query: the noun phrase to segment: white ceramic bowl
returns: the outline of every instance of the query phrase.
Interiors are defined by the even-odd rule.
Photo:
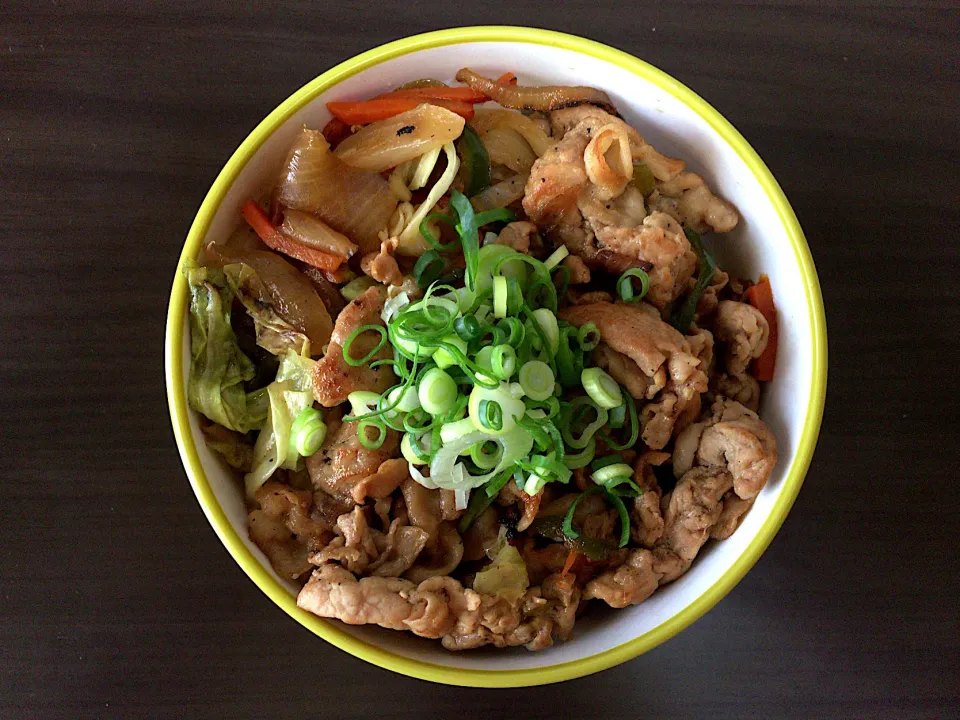
[[[623,115],[650,143],[668,155],[680,157],[739,209],[742,219],[733,233],[710,239],[720,266],[733,274],[756,278],[762,271],[770,276],[778,309],[780,336],[776,379],[765,388],[760,413],[777,437],[780,462],[740,529],[727,541],[708,543],[684,577],[660,589],[643,604],[616,612],[593,606],[577,623],[574,640],[534,654],[523,649],[450,653],[437,642],[375,627],[356,627],[315,617],[295,607],[296,586],[279,578],[247,535],[245,503],[237,482],[204,444],[195,414],[186,407],[185,382],[189,359],[186,286],[179,268],[172,292],[167,326],[166,373],[172,421],[186,471],[206,515],[231,554],[259,587],[288,613],[325,640],[374,664],[416,677],[459,685],[506,686],[541,684],[588,674],[630,659],[671,637],[706,612],[736,584],[767,547],[796,497],[813,453],[823,408],[826,379],[826,333],[820,289],[810,254],[792,209],[771,174],[742,136],[702,99],[664,73],[618,50],[581,38],[525,28],[490,27],[454,29],[407,38],[364,53],[324,73],[280,105],[241,145],[214,183],[191,228],[180,262],[195,257],[203,243],[224,237],[238,225],[240,203],[272,186],[291,142],[302,125],[320,129],[330,117],[324,103],[334,99],[364,99],[421,76],[449,80],[464,65],[491,77],[513,70],[524,84],[585,84],[605,89]]]

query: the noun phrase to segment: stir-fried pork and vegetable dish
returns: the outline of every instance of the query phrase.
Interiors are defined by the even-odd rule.
[[[456,87],[422,79],[372,99],[327,103],[333,118],[323,130],[301,129],[270,195],[244,203],[240,228],[228,241],[208,244],[199,263],[185,268],[191,291],[189,405],[201,414],[207,444],[242,476],[249,512],[249,534],[279,575],[302,584],[297,604],[316,615],[416,633],[455,651],[489,645],[541,649],[571,637],[576,617],[594,601],[620,608],[637,604],[688,570],[704,543],[731,536],[767,481],[776,462],[776,439],[757,414],[762,383],[773,379],[777,321],[769,282],[732,278],[718,266],[700,235],[727,232],[738,223],[738,213],[680,160],[659,153],[622,119],[606,94],[590,87],[521,87],[511,73],[492,80],[463,68]]]

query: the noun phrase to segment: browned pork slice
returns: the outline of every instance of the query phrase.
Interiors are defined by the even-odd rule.
[[[620,356],[602,351],[600,357],[618,380],[624,382],[631,394],[639,400],[655,398],[654,402],[642,406],[639,412],[644,442],[652,449],[660,449],[667,445],[675,429],[680,430],[700,413],[700,394],[707,390],[707,376],[698,368],[702,361],[695,355],[688,339],[662,320],[653,308],[644,304],[629,304],[596,303],[569,307],[559,312],[560,318],[578,327],[592,321],[597,327],[604,343]],[[646,386],[630,372],[624,358],[631,360],[650,381]]]
[[[536,238],[537,228],[533,223],[526,221],[517,221],[508,224],[499,234],[495,243],[505,245],[512,248],[518,252],[525,254],[529,254],[532,246],[540,241]]]
[[[364,390],[382,393],[395,383],[395,376],[389,365],[382,365],[372,369],[369,362],[359,366],[351,366],[343,357],[343,346],[355,330],[366,325],[384,325],[380,316],[384,301],[379,288],[371,287],[348,304],[337,318],[330,341],[324,356],[315,366],[313,376],[314,392],[318,402],[323,406],[332,407],[347,401],[348,395],[355,391]],[[349,349],[352,358],[362,358],[374,348],[380,339],[380,334],[368,331],[355,338]],[[390,346],[387,342],[371,360],[390,358]]]
[[[617,274],[634,267],[647,267],[651,280],[650,301],[662,308],[683,290],[695,267],[696,258],[682,229],[668,214],[656,213],[647,217],[642,196],[633,185],[613,198],[601,200],[589,179],[583,157],[595,125],[589,118],[571,129],[534,164],[525,191],[523,206],[531,220],[544,227],[555,243],[562,243],[589,266],[601,267]]]
[[[393,457],[399,449],[399,433],[388,429],[383,444],[377,449],[366,448],[361,444],[357,431],[357,422],[345,422],[338,425],[333,422],[321,450],[306,459],[306,466],[314,487],[340,499],[348,499],[358,504],[364,502],[366,497],[386,497],[409,476],[406,463]]]
[[[650,209],[664,212],[683,224],[700,233],[712,230],[719,233],[729,232],[738,224],[739,216],[733,205],[715,195],[706,184],[702,177],[693,172],[682,172],[676,177],[656,184],[656,189],[649,199]]]
[[[594,105],[583,105],[578,107],[561,109],[549,113],[553,136],[560,139],[569,131],[585,122],[590,134],[600,128],[611,124],[622,128],[629,138],[631,154],[634,160],[645,162],[657,180],[665,181],[672,179],[682,172],[686,164],[681,160],[667,157],[663,155],[645,141],[636,130],[620,119]]]
[[[641,603],[649,597],[658,587],[660,576],[654,569],[654,558],[650,550],[640,549],[631,552],[625,563],[600,575],[587,583],[583,595],[584,599],[601,599],[613,608],[621,608]]]
[[[705,468],[723,468],[733,476],[733,489],[739,497],[746,500],[754,498],[767,482],[777,460],[776,439],[764,422],[752,411],[735,401],[725,398],[717,398],[711,409],[712,415],[703,421],[690,425],[678,435],[674,450],[674,473],[678,476],[688,471],[695,463]]]
[[[653,550],[654,569],[660,576],[660,584],[664,584],[677,578],[689,568],[697,554],[709,537],[711,529],[719,520],[722,508],[721,500],[733,483],[733,478],[724,469],[697,467],[685,473],[669,497],[664,517],[665,523],[664,535]]]
[[[716,523],[711,530],[710,537],[719,540],[728,539],[736,530],[742,521],[744,516],[754,503],[755,499],[745,500],[739,497],[732,491],[728,491],[723,499],[721,513]]]
[[[735,375],[730,375],[726,373],[721,373],[710,377],[710,390],[714,395],[728,398],[737,402],[755,412],[759,411],[760,389],[758,381],[749,374]]]
[[[386,533],[372,528],[367,520],[366,510],[358,505],[352,511],[341,516],[337,521],[338,536],[319,552],[312,555],[309,559],[315,566],[335,561],[354,573],[385,577],[397,577],[411,567],[427,542],[427,534],[422,529],[408,526],[399,518],[392,520]]]
[[[248,521],[250,537],[267,556],[279,575],[292,579],[299,577],[311,568],[308,558],[309,554],[324,546],[333,537],[332,526],[312,506],[312,500],[310,491],[299,491],[272,480],[265,483],[257,491],[255,497],[256,507],[249,512]]]
[[[647,377],[654,378],[662,370],[670,378],[680,382],[684,381],[697,371],[699,361],[692,353],[688,340],[674,328],[661,320],[658,314],[651,308],[642,304],[631,304],[598,302],[588,305],[579,305],[562,309],[558,314],[560,319],[579,327],[588,322],[595,324],[605,344],[633,360]]]
[[[408,478],[401,486],[401,490],[409,517],[410,524],[423,530],[427,537],[425,550],[416,564],[407,571],[406,577],[415,582],[421,582],[431,577],[447,575],[458,566],[463,556],[463,542],[452,520],[458,515],[450,502],[444,502],[444,491],[427,489],[413,480]]]
[[[646,548],[651,548],[662,535],[664,530],[664,524],[660,504],[662,493],[652,469],[652,467],[669,461],[671,456],[667,453],[655,451],[648,451],[638,456],[635,466],[633,479],[642,492],[634,501],[630,511],[631,521],[631,537],[634,542]]]
[[[564,638],[570,635],[580,595],[572,578],[547,577],[541,587],[532,588],[515,603],[463,587],[456,579],[445,576],[432,577],[418,584],[401,578],[369,577],[358,579],[346,569],[334,564],[325,564],[314,572],[300,593],[297,602],[300,607],[319,616],[339,619],[349,624],[374,624],[394,630],[409,630],[422,637],[441,638],[445,648],[453,650],[466,649],[492,644],[498,647],[525,645],[532,650],[551,645],[554,636]]]
[[[735,376],[745,374],[751,361],[759,357],[766,348],[769,337],[769,324],[760,311],[748,304],[727,300],[719,302],[714,323],[714,333],[717,341],[723,344],[725,365],[728,373]]]
[[[603,369],[608,373],[620,384],[626,387],[628,392],[635,398],[641,398],[652,399],[662,389],[666,382],[666,374],[661,372],[660,377],[648,377],[631,358],[601,342],[593,351],[592,358],[595,365]]]

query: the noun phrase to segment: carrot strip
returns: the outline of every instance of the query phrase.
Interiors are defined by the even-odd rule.
[[[748,301],[751,305],[758,309],[767,321],[769,326],[769,339],[765,350],[754,362],[752,368],[752,374],[758,381],[767,382],[773,379],[775,369],[778,341],[778,333],[776,309],[774,303],[772,289],[769,279],[766,275],[762,275],[759,282],[748,289],[745,294]]]
[[[326,271],[332,271],[338,268],[344,261],[343,257],[322,251],[302,244],[285,237],[271,223],[265,212],[252,200],[248,200],[242,205],[241,212],[243,217],[260,238],[269,248]]]
[[[392,93],[387,96],[356,102],[333,102],[327,103],[328,110],[338,119],[348,125],[361,125],[392,117],[400,113],[412,109],[425,102],[443,107],[469,120],[473,118],[474,113],[473,104],[456,100],[430,99],[401,96],[396,98]]]
[[[490,99],[484,94],[469,87],[433,87],[398,90],[379,96],[381,98],[406,97],[425,101],[436,100],[450,100],[471,103],[483,103]]]
[[[568,555],[561,571],[560,576],[562,578],[566,576],[573,566],[578,556],[577,551],[571,550]]]

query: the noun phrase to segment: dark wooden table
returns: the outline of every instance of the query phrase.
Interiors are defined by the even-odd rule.
[[[2,451],[0,501],[0,717],[77,717],[763,717],[958,717],[960,698],[958,357],[960,353],[960,111],[960,11],[825,9],[814,3],[759,5],[564,2],[399,3],[377,11],[371,3],[213,3],[187,8],[168,2],[37,2],[6,5],[0,15],[0,281],[5,289],[0,336]],[[404,35],[452,25],[498,23],[547,26],[609,42],[656,64],[702,94],[741,130],[777,175],[805,228],[822,280],[830,335],[829,395],[819,447],[803,491],[781,532],[755,568],[715,610],[673,640],[640,658],[593,677],[535,690],[485,691],[432,686],[377,669],[328,646],[284,615],[243,575],[209,528],[184,476],[170,429],[163,387],[163,325],[168,292],[182,240],[211,181],[234,149],[259,120],[296,88],[345,57]]]

